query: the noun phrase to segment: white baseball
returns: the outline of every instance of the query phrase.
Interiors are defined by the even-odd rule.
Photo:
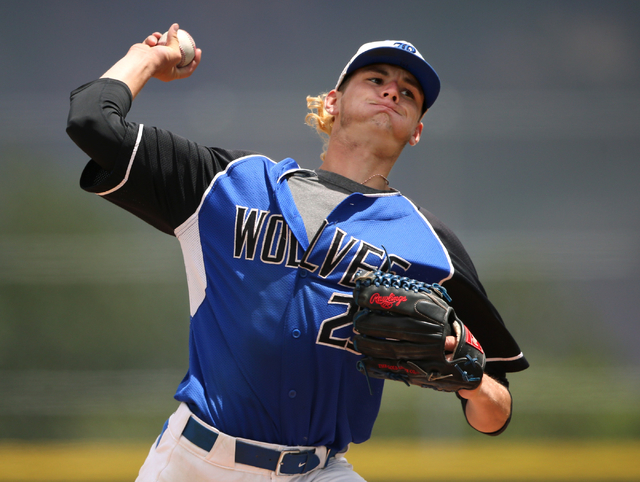
[[[190,34],[184,30],[179,29],[177,33],[180,51],[183,57],[177,67],[184,67],[191,63],[195,57],[196,44]],[[165,32],[158,41],[158,45],[166,45],[167,42],[168,32]]]

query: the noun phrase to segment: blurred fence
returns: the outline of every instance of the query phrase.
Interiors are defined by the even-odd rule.
[[[171,398],[184,373],[178,370],[138,370],[64,370],[36,370],[0,371],[0,423],[4,437],[33,439],[44,438],[120,438],[142,439],[155,436],[162,423],[178,404]],[[640,437],[640,369],[631,367],[618,367],[584,370],[551,366],[511,375],[514,399],[514,417],[507,433],[512,437],[593,438]],[[386,387],[380,416],[375,429],[375,437],[392,437],[424,439],[441,438],[466,438],[477,436],[465,423],[458,400],[453,395],[388,383]]]

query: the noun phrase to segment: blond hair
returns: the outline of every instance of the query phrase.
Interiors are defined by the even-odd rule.
[[[323,93],[315,97],[311,96],[306,97],[307,107],[310,111],[305,118],[305,123],[316,130],[316,131],[323,141],[323,151],[320,158],[324,161],[330,136],[335,118],[335,116],[328,114],[324,108],[324,103],[327,93]]]

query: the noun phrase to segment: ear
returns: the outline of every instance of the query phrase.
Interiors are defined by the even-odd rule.
[[[331,90],[326,96],[324,102],[324,107],[325,111],[331,115],[336,115],[339,111],[337,103],[338,99],[338,92],[335,90]]]
[[[412,135],[409,140],[409,145],[413,146],[417,145],[421,137],[421,135],[423,128],[423,124],[421,121],[416,127]]]

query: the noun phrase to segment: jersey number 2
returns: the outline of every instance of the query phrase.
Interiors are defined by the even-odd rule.
[[[353,342],[351,340],[351,336],[343,338],[336,336],[335,332],[353,324],[353,316],[358,308],[352,301],[352,296],[341,293],[333,293],[327,303],[331,304],[346,305],[346,311],[341,314],[324,320],[320,326],[317,340],[317,344],[329,346],[334,348],[343,349],[354,353],[358,353],[354,348]]]

